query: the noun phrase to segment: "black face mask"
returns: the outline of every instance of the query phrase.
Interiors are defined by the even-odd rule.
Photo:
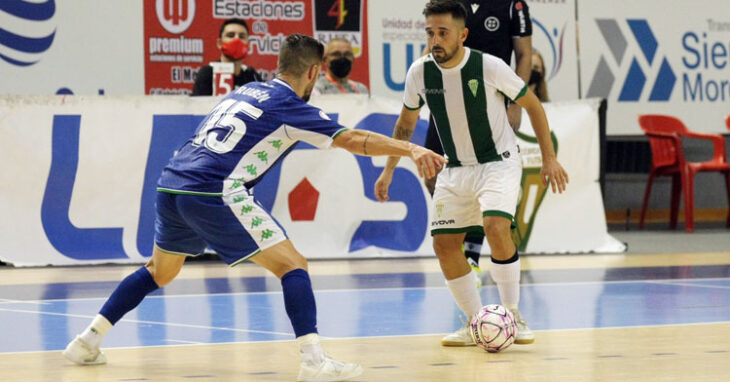
[[[537,84],[541,82],[543,78],[543,75],[538,71],[534,69],[533,69],[530,76],[528,83],[530,85],[532,85]]]
[[[337,59],[330,61],[329,66],[330,71],[338,78],[343,78],[348,76],[352,68],[352,63],[347,57],[342,57]]]

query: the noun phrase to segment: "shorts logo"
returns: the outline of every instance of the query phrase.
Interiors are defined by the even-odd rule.
[[[493,16],[490,16],[485,20],[484,25],[486,30],[492,32],[496,31],[500,28],[500,24],[499,19]]]
[[[437,202],[436,209],[437,216],[440,218],[442,214],[443,210],[444,204],[442,201],[438,201],[440,202]]]
[[[169,32],[175,34],[180,34],[189,28],[193,21],[196,7],[195,0],[156,0],[156,13],[158,20],[163,28]]]
[[[445,225],[456,224],[455,220],[454,219],[450,219],[448,220],[441,220],[433,221],[431,224],[432,228],[434,226],[440,226]]]

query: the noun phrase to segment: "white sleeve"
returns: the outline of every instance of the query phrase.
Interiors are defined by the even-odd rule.
[[[419,109],[423,106],[424,102],[418,91],[424,86],[418,86],[423,80],[422,71],[417,69],[417,67],[423,68],[420,66],[413,63],[407,71],[403,102],[406,109],[415,110]]]
[[[485,80],[492,85],[503,94],[511,100],[515,101],[527,93],[527,86],[523,80],[505,63],[500,59],[493,56],[484,55],[483,66]]]

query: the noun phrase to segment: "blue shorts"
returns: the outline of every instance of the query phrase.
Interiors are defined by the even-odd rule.
[[[164,252],[190,256],[199,255],[209,245],[228,265],[235,265],[278,243],[287,239],[286,232],[281,226],[254,198],[248,190],[243,190],[227,196],[204,196],[163,192],[157,192],[155,230],[155,245]]]

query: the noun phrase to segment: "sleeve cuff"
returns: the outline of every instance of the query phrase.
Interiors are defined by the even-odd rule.
[[[526,84],[525,84],[521,91],[520,91],[514,99],[512,99],[513,102],[517,101],[520,98],[526,94],[528,89],[528,85]]]

